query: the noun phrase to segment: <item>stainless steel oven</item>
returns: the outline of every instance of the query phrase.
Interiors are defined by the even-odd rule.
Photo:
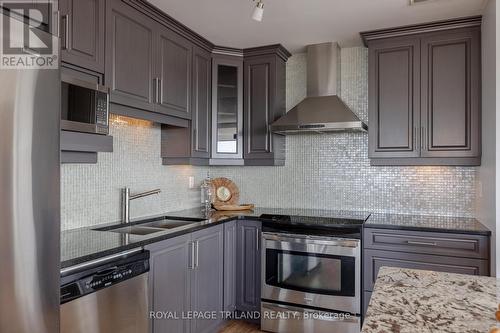
[[[266,320],[266,313],[279,311],[284,312],[300,313],[299,317],[314,319],[307,323],[291,319],[281,324],[301,327],[293,332],[325,332],[340,328],[344,332],[359,332],[360,322],[360,304],[361,282],[360,277],[361,263],[360,255],[361,251],[359,239],[330,236],[275,232],[263,231],[262,236],[262,311],[262,329],[273,332],[289,332],[277,327],[275,320]],[[347,318],[336,316],[336,313],[347,314]],[[315,312],[321,313],[316,316],[304,315]]]
[[[61,129],[65,130],[107,135],[109,131],[109,101],[108,94],[109,90],[106,87],[81,80],[62,74],[61,101]]]

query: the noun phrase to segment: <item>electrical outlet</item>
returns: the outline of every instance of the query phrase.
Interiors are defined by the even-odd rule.
[[[187,179],[189,180],[189,189],[194,189],[195,185],[194,186],[195,180],[193,176],[191,176]]]
[[[479,181],[478,184],[478,194],[479,198],[482,198],[483,196],[483,185],[482,181]]]

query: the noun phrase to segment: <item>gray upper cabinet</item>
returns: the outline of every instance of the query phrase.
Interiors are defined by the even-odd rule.
[[[193,52],[193,73],[192,110],[192,120],[191,124],[192,130],[192,156],[196,158],[210,158],[211,134],[211,54],[208,52],[198,47],[194,47]]]
[[[239,56],[230,56],[214,54],[212,66],[212,158],[216,162],[218,158],[224,163],[232,164],[228,160],[233,160],[235,164],[243,164],[243,58]]]
[[[106,59],[106,68],[105,79],[106,85],[111,89],[110,98],[111,102],[139,109],[154,111],[156,94],[154,80],[154,64],[153,47],[156,25],[154,21],[119,0],[112,0],[107,2]]]
[[[422,157],[475,157],[480,156],[480,74],[481,67],[480,60],[480,27],[429,34],[422,36],[421,54],[422,64],[421,80],[422,102]]]
[[[286,113],[286,61],[289,55],[281,46],[271,46],[245,50],[244,71],[244,153],[245,165],[283,165],[285,160],[285,136],[274,134],[270,131],[270,124]],[[281,49],[284,56],[280,57],[276,52],[276,48]]]
[[[104,66],[105,0],[62,0],[59,2],[61,17],[61,55],[64,62],[100,73],[104,73]]]
[[[158,93],[157,99],[156,112],[162,113],[183,118],[191,118],[191,84],[192,80],[191,76],[192,66],[192,45],[187,39],[183,38],[176,33],[164,27],[159,29],[159,34],[155,42],[156,49],[154,54],[159,58],[155,61],[157,66],[155,82]]]
[[[420,42],[418,38],[401,37],[376,41],[369,44],[369,152],[370,158],[376,158],[397,157],[401,158],[412,157],[419,157],[421,147],[417,144],[419,129],[420,101],[418,97],[420,92]]]
[[[480,165],[481,157],[480,99],[481,91],[480,77],[481,69],[480,30],[481,16],[426,24],[367,32],[361,34],[369,50],[369,155],[372,165]]]
[[[237,239],[237,288],[236,307],[238,311],[260,311],[261,283],[261,221],[238,220]]]

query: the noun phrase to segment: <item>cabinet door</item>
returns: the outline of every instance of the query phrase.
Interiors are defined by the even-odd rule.
[[[105,78],[107,86],[111,89],[110,101],[115,103],[150,111],[154,111],[153,56],[153,32],[156,26],[152,20],[118,0],[113,0],[107,2],[106,59],[106,69]]]
[[[223,309],[223,232],[222,225],[205,229],[192,233],[192,241],[194,242],[195,256],[194,270],[191,271],[191,311],[199,312],[210,312],[215,311],[218,317]],[[193,319],[190,321],[191,327],[191,333],[212,332],[220,324],[220,320],[210,319]]]
[[[489,275],[489,265],[488,260],[473,259],[467,258],[441,256],[400,252],[394,251],[387,251],[364,249],[364,265],[363,282],[365,291],[372,291],[376,280],[379,269],[383,266],[427,270],[472,275]]]
[[[243,140],[242,136],[243,128],[243,59],[218,56],[213,59],[212,70],[212,158],[235,159],[243,159]]]
[[[81,67],[101,73],[104,73],[104,63],[105,5],[104,0],[60,0],[61,22],[61,51],[62,61]]]
[[[190,234],[145,246],[146,249],[151,251],[150,264],[149,282],[150,294],[150,311],[168,313],[175,313],[181,318],[182,312],[186,312],[190,310],[189,283],[189,278],[190,252]],[[163,319],[152,320],[153,333],[176,332],[187,332],[188,328],[188,321],[177,319]]]
[[[159,35],[156,44],[155,54],[157,57],[156,63],[157,69],[156,69],[159,87],[158,88],[159,94],[156,108],[156,112],[184,118],[191,118],[191,84],[192,80],[191,76],[192,64],[192,44],[188,41],[167,28],[159,27]]]
[[[285,63],[273,55],[253,57],[245,60],[244,65],[244,156],[245,160],[252,159],[275,159],[275,153],[274,140],[284,140],[284,136],[273,135],[270,130],[270,124],[281,116],[285,114]]]
[[[224,224],[224,311],[232,311],[236,310],[236,273],[237,251],[237,221],[234,221]]]
[[[421,85],[422,99],[422,157],[475,157],[480,155],[480,58],[480,28],[470,28],[454,31],[429,34],[422,36],[422,81]]]
[[[261,232],[261,222],[255,221],[238,221],[237,250],[237,310],[242,311],[260,311],[261,281],[261,248],[260,244]]]
[[[369,158],[418,157],[420,153],[418,133],[419,133],[420,91],[420,40],[415,37],[404,37],[372,42],[369,46]]]
[[[198,47],[194,47],[193,52],[193,79],[192,118],[192,156],[200,158],[210,158],[211,116],[211,56],[209,52],[205,51]]]

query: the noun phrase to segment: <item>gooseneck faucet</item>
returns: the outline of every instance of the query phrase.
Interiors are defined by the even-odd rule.
[[[152,195],[161,193],[161,189],[156,189],[132,195],[130,193],[130,188],[126,187],[122,189],[122,223],[129,223],[130,221],[130,201],[133,200],[144,197]]]

